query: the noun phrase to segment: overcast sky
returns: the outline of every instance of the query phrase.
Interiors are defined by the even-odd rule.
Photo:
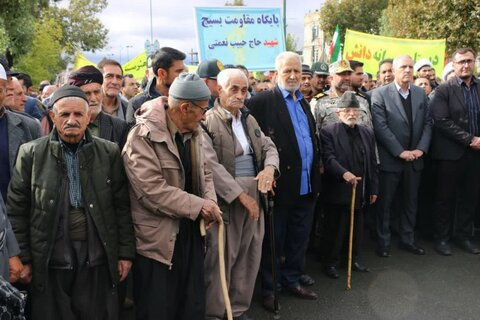
[[[117,60],[124,64],[130,59],[144,50],[145,41],[150,38],[150,0],[110,0],[107,8],[100,14],[100,18],[108,30],[109,43],[105,49],[94,53],[84,52],[85,56],[96,64],[102,58],[106,56]],[[159,41],[160,47],[167,46],[176,48],[188,54],[192,49],[197,52],[197,45],[194,21],[194,7],[220,7],[225,4],[226,0],[152,0],[153,32],[153,39]],[[308,0],[296,1],[288,0],[286,5],[287,21],[287,32],[292,34],[297,38],[297,49],[303,48],[303,22],[305,13],[319,9],[323,1],[319,0]],[[274,7],[281,8],[284,0],[244,0],[245,4],[250,7]]]

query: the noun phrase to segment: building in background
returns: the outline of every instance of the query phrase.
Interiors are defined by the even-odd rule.
[[[320,10],[315,10],[315,11],[306,13],[304,19],[304,35],[303,58],[303,62],[311,66],[314,62],[321,61],[326,61],[326,55],[324,42],[324,33],[321,29],[320,24]]]

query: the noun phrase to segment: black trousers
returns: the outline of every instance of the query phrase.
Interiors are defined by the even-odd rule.
[[[331,205],[325,205],[326,242],[325,265],[333,266],[337,266],[341,258],[345,248],[348,250],[348,246],[350,225],[350,209],[348,205]],[[354,222],[353,245],[352,255],[354,261],[358,258],[360,245],[363,237],[364,221],[364,215],[363,210],[354,210]]]
[[[451,161],[442,160],[438,161],[438,170],[436,188],[435,210],[436,214],[435,225],[435,237],[439,240],[448,240],[452,233],[458,238],[463,239],[470,237],[473,230],[473,224],[480,188],[480,152],[468,149],[459,160]],[[455,217],[455,230],[453,230],[452,225]]]
[[[199,223],[186,219],[180,219],[180,228],[177,237],[171,267],[152,259],[137,254],[133,271],[134,279],[134,296],[136,308],[136,320],[205,320],[205,295],[203,266],[204,262],[203,244],[199,229]]]
[[[118,301],[117,288],[112,287],[111,278],[107,264],[91,267],[86,264],[88,253],[86,242],[82,241],[72,241],[72,245],[77,263],[76,267],[72,270],[49,269],[48,274],[48,278],[45,293],[40,293],[32,292],[32,320],[118,320]]]

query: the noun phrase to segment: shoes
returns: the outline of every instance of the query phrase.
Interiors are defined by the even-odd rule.
[[[293,295],[299,298],[307,300],[317,300],[318,298],[317,294],[312,291],[301,286],[297,286],[299,287],[287,287],[286,289]]]
[[[436,242],[434,247],[438,254],[446,256],[451,256],[452,254],[451,248],[448,242],[446,241],[441,240]]]
[[[352,270],[356,272],[359,272],[366,273],[370,271],[368,267],[365,266],[360,264],[359,262],[355,261],[352,265]]]
[[[274,296],[272,295],[268,295],[263,298],[263,307],[267,310],[271,312],[275,312]],[[280,305],[278,302],[278,310],[280,310]]]
[[[325,266],[324,269],[324,273],[330,278],[334,279],[338,279],[339,277],[338,271],[337,270],[335,266]]]
[[[234,320],[254,320],[254,319],[250,317],[245,313],[243,313],[243,314],[237,317],[233,317]]]
[[[480,253],[480,249],[473,243],[469,240],[468,239],[462,240],[460,239],[456,241],[457,245],[465,251],[472,254],[478,254]]]
[[[419,246],[415,243],[409,244],[402,242],[399,243],[399,248],[408,252],[418,255],[425,255],[425,250]]]
[[[299,281],[302,286],[311,286],[315,284],[315,281],[312,277],[307,274],[303,274],[299,279]]]
[[[381,246],[377,248],[376,252],[378,256],[383,258],[390,257],[389,247],[383,247]]]

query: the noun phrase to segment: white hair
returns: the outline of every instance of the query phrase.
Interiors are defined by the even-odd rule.
[[[285,61],[291,59],[296,59],[300,65],[302,64],[300,55],[297,54],[297,53],[289,51],[286,51],[281,53],[276,57],[275,62],[275,69],[278,73],[282,67]]]
[[[239,69],[233,68],[228,68],[230,69],[225,69],[220,72],[217,76],[217,84],[223,88],[225,89],[229,85],[231,77],[232,78],[237,77],[242,78],[245,82],[245,83],[248,87],[248,80],[244,72]]]
[[[407,58],[413,61],[413,60],[410,55],[405,54],[403,55],[402,55],[393,59],[392,67],[393,69],[397,69],[400,65],[402,60],[407,59]]]
[[[56,107],[56,106],[59,101],[82,101],[85,106],[86,111],[87,113],[89,109],[89,105],[87,101],[82,98],[73,96],[71,96],[62,98],[61,99],[56,101],[52,108],[52,109],[56,114],[58,111]]]

